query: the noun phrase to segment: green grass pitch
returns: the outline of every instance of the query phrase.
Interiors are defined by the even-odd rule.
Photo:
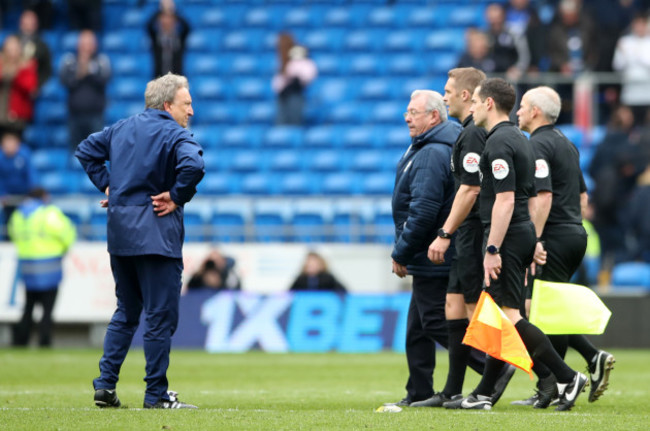
[[[269,354],[258,352],[239,354],[210,354],[200,351],[173,351],[169,373],[170,388],[179,392],[180,399],[199,405],[200,410],[142,410],[144,387],[144,359],[142,350],[131,351],[123,367],[117,389],[121,401],[128,408],[100,409],[93,405],[92,379],[98,374],[99,350],[31,350],[1,349],[0,354],[0,430],[502,430],[608,430],[650,430],[650,350],[611,350],[617,361],[610,380],[610,387],[596,403],[587,403],[587,393],[583,393],[571,413],[510,406],[510,401],[532,395],[533,383],[524,372],[517,372],[500,402],[490,411],[450,411],[428,408],[406,408],[400,413],[376,413],[374,409],[386,402],[403,398],[407,372],[404,354],[393,353],[369,354]],[[447,370],[446,350],[439,350],[434,382],[439,391],[444,384]],[[567,362],[576,369],[584,370],[584,361],[571,351]],[[469,370],[464,390],[471,390],[478,381],[478,376]]]

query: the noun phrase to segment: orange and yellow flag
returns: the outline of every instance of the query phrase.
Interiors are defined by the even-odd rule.
[[[532,360],[520,336],[514,326],[488,293],[483,291],[478,301],[477,306],[462,342],[488,354],[493,357],[509,363],[526,372],[532,377]]]

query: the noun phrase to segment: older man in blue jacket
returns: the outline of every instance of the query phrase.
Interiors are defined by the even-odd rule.
[[[438,92],[427,90],[417,90],[412,93],[410,102],[404,115],[412,142],[398,164],[392,203],[393,218],[395,225],[395,243],[392,253],[393,272],[400,277],[413,276],[412,286],[413,292],[407,319],[406,353],[409,370],[409,378],[406,386],[407,396],[396,404],[406,406],[433,396],[433,371],[435,367],[435,341],[447,348],[448,333],[445,318],[445,300],[451,259],[454,248],[450,247],[444,263],[435,266],[427,257],[428,245],[433,240],[449,214],[455,194],[455,188],[450,166],[452,147],[462,129],[458,123],[447,122],[447,113],[442,96]],[[472,363],[473,368],[480,369],[480,365]]]
[[[176,393],[168,390],[167,372],[172,335],[177,328],[182,268],[182,246],[184,237],[183,206],[196,194],[196,187],[204,175],[203,150],[186,129],[189,117],[193,115],[192,103],[187,78],[169,73],[148,83],[145,92],[145,111],[125,119],[90,136],[79,144],[75,153],[93,183],[108,197],[99,203],[108,210],[107,235],[112,270],[116,285],[117,308],[106,331],[103,355],[99,364],[100,376],[94,380],[95,404],[100,407],[120,407],[115,390],[120,368],[126,356],[143,310],[145,319],[144,348],[146,364],[144,408],[197,408],[177,400]]]

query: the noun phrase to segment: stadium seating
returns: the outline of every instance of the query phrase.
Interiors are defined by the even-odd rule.
[[[612,271],[611,283],[614,288],[635,288],[641,290],[650,290],[650,264],[643,262],[624,262],[615,265]]]

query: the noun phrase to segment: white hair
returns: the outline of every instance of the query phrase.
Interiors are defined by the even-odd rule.
[[[524,96],[527,98],[528,103],[532,106],[539,108],[542,113],[546,118],[549,121],[553,124],[557,121],[561,110],[561,100],[559,94],[553,89],[547,86],[540,86],[527,91]]]
[[[440,116],[441,122],[447,121],[447,112],[443,98],[441,94],[435,91],[431,90],[414,90],[411,95],[411,99],[412,99],[420,95],[425,95],[426,98],[425,103],[425,109],[428,111],[438,111]]]

